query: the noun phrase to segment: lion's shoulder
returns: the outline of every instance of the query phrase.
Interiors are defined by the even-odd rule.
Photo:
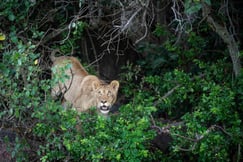
[[[93,75],[86,75],[82,80],[82,81],[80,85],[80,86],[82,90],[80,93],[85,94],[89,93],[93,91],[93,85],[97,83],[97,85],[100,85],[101,83],[101,81],[97,76]],[[89,96],[92,97],[94,96]]]

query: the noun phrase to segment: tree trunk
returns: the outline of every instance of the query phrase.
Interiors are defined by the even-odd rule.
[[[213,29],[223,40],[227,45],[229,52],[233,65],[233,70],[236,77],[239,76],[241,68],[240,55],[240,54],[237,42],[236,41],[232,34],[228,31],[225,25],[222,25],[215,21],[211,15],[210,16],[211,8],[206,4],[204,4],[202,10],[202,14],[205,19],[206,17],[207,22],[211,25]]]

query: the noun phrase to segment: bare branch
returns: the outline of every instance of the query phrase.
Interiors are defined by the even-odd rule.
[[[200,134],[196,134],[194,139],[192,138],[187,137],[177,134],[171,134],[180,138],[182,138],[190,142],[194,142],[194,143],[191,148],[186,149],[181,147],[178,147],[179,150],[184,151],[192,151],[194,150],[196,145],[210,133],[216,129],[214,128],[218,128],[227,135],[231,137],[232,135],[224,130],[223,128],[217,125],[213,125],[209,127],[204,133],[199,135]]]

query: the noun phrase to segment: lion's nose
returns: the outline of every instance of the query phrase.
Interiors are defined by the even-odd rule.
[[[108,101],[102,100],[101,103],[104,104]]]

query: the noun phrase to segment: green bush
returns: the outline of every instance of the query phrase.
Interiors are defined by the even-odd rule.
[[[1,130],[7,129],[15,134],[16,138],[12,141],[5,136],[4,141],[8,144],[11,157],[18,161],[132,161],[242,161],[242,150],[243,86],[243,73],[237,78],[232,77],[232,64],[229,60],[229,56],[222,44],[218,48],[212,46],[217,38],[206,33],[209,27],[202,24],[203,29],[198,26],[197,32],[182,33],[182,40],[170,34],[163,25],[157,24],[153,33],[157,37],[165,36],[170,38],[162,44],[153,44],[146,42],[138,44],[137,52],[143,54],[143,58],[124,67],[120,79],[121,85],[120,92],[121,96],[125,96],[126,103],[123,103],[118,112],[106,118],[99,116],[94,108],[87,112],[79,114],[73,109],[64,110],[59,100],[52,99],[50,95],[52,85],[60,80],[64,80],[66,76],[60,76],[51,80],[49,75],[43,68],[42,64],[48,60],[46,51],[53,47],[59,48],[62,53],[69,53],[80,46],[80,39],[83,35],[84,29],[89,26],[78,12],[81,8],[76,1],[65,4],[52,1],[44,2],[10,0],[1,4],[0,9],[1,21],[0,38],[0,118]],[[161,135],[165,130],[174,139],[168,150],[163,152],[150,143],[156,135]],[[92,36],[96,31],[90,31],[88,44],[97,45]],[[44,11],[58,11],[49,19]],[[191,7],[193,3],[185,8],[188,12],[199,8]],[[51,31],[64,31],[60,34]],[[39,7],[44,10],[39,11]]]
[[[128,72],[121,75],[123,83],[122,92],[126,95],[127,99],[133,98],[135,96],[140,96],[142,101],[147,101],[145,105],[152,105],[156,107],[157,111],[153,113],[156,126],[163,128],[169,127],[170,134],[173,138],[173,142],[165,158],[162,153],[155,152],[154,155],[157,159],[168,161],[183,161],[186,159],[191,159],[188,161],[232,161],[234,156],[239,161],[241,152],[240,148],[242,144],[242,96],[242,82],[241,75],[238,79],[233,79],[229,72],[233,68],[225,55],[215,55],[216,61],[212,62],[212,56],[207,56],[210,54],[204,53],[208,42],[204,40],[199,36],[194,33],[189,33],[187,42],[186,40],[182,46],[173,46],[173,39],[164,44],[164,48],[160,45],[144,45],[138,47],[141,52],[146,53],[145,59],[140,60],[136,63],[130,64],[122,68]],[[176,53],[180,53],[175,61],[170,58],[177,55]],[[199,54],[203,56],[203,59],[198,59]],[[178,121],[181,124],[174,126]],[[162,60],[159,64],[155,63]],[[183,46],[186,46],[186,50]]]
[[[21,161],[24,159],[29,159],[25,152],[28,150],[28,139],[22,138],[20,137],[29,134],[34,126],[35,120],[32,116],[33,112],[38,110],[38,109],[43,102],[45,102],[46,95],[50,88],[47,80],[41,80],[39,79],[41,71],[38,65],[38,59],[37,59],[39,55],[34,53],[34,46],[29,43],[27,46],[19,42],[15,49],[8,51],[7,50],[3,53],[2,58],[0,65],[1,69],[0,76],[0,96],[1,100],[0,105],[0,115],[2,127],[4,129],[9,129],[18,134],[15,145],[15,147],[12,151],[12,156],[16,158],[17,161]]]
[[[31,145],[27,136],[23,135],[23,140],[26,140],[26,145],[20,145],[21,142],[16,141],[16,149],[21,146],[21,151],[17,152],[11,149],[13,157],[19,157],[18,160],[32,158],[31,156],[38,156],[41,161],[69,160],[78,161],[82,160],[87,161],[100,161],[104,160],[115,161],[140,161],[150,157],[149,148],[150,148],[149,141],[154,137],[155,132],[150,129],[150,115],[156,109],[151,105],[147,105],[148,102],[143,100],[142,94],[137,96],[134,100],[134,104],[128,104],[123,106],[118,114],[111,115],[108,119],[98,115],[94,109],[87,113],[77,114],[76,110],[64,110],[60,103],[53,100],[50,96],[50,89],[51,81],[38,79],[41,75],[41,71],[36,62],[38,55],[32,52],[34,46],[25,46],[20,44],[17,49],[3,54],[3,59],[0,65],[2,70],[1,73],[1,120],[6,126],[6,128],[17,129],[21,128],[20,133],[26,132],[37,139],[42,140],[39,148],[35,153],[28,157],[27,155],[23,156],[27,145]],[[11,120],[7,119],[11,116]]]
[[[129,104],[122,107],[119,115],[112,115],[108,118],[105,118],[96,114],[95,109],[88,113],[82,113],[78,115],[76,111],[72,110],[55,109],[54,105],[47,104],[42,110],[41,114],[36,114],[36,117],[40,119],[35,128],[35,134],[40,137],[45,138],[45,144],[41,146],[41,149],[39,153],[42,161],[66,160],[79,161],[101,161],[105,160],[112,161],[141,161],[141,160],[149,157],[149,148],[148,141],[152,139],[155,134],[149,128],[150,124],[149,120],[149,116],[154,109],[153,107],[147,107],[143,105],[137,106],[131,105]],[[75,126],[80,126],[78,131]],[[48,114],[43,118],[42,114]]]

